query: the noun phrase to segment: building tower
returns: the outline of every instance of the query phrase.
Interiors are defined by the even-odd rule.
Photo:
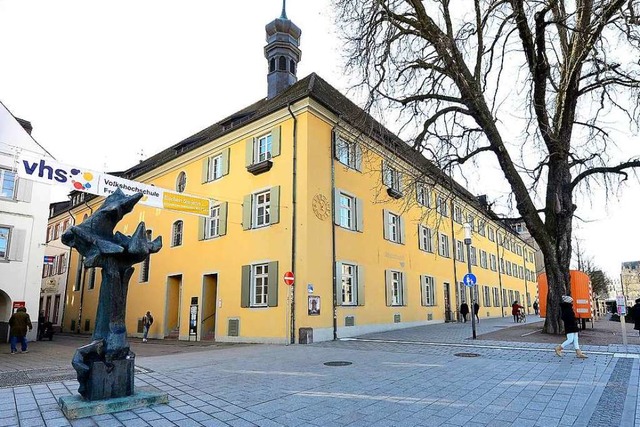
[[[301,51],[299,47],[301,31],[286,15],[286,0],[283,0],[283,6],[281,16],[265,26],[267,44],[264,49],[266,58],[268,61],[268,99],[273,98],[290,86],[297,82],[297,65],[301,58]]]

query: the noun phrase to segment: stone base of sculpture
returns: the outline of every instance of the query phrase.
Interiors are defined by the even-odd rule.
[[[84,399],[79,395],[63,396],[58,400],[63,413],[69,420],[129,410],[159,404],[164,404],[168,403],[168,394],[151,387],[138,387],[132,395],[123,397],[113,398],[102,400],[88,401]]]
[[[86,399],[90,401],[129,396],[134,393],[134,376],[135,358],[121,360],[115,360],[109,366],[103,362],[94,362],[90,368],[89,378],[88,376]]]

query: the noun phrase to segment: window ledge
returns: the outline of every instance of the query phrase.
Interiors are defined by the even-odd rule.
[[[403,195],[400,191],[394,188],[387,188],[387,194],[391,197],[397,199],[401,198]]]
[[[270,160],[264,160],[264,161],[247,166],[247,171],[255,175],[257,175],[268,171],[272,168],[273,164],[274,163]]]

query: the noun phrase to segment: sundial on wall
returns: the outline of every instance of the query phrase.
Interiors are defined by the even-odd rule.
[[[312,206],[314,213],[318,219],[323,220],[329,217],[330,213],[330,204],[328,200],[323,194],[317,194],[313,197]]]

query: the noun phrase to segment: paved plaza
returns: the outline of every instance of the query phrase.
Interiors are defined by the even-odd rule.
[[[90,338],[57,336],[51,341],[33,343],[28,354],[9,355],[8,348],[0,353],[0,426],[323,426],[627,426],[640,425],[640,403],[638,399],[640,352],[638,336],[630,337],[630,345],[582,346],[589,358],[581,361],[569,350],[561,359],[555,355],[551,344],[478,340],[470,341],[471,325],[453,323],[432,325],[367,335],[352,339],[306,345],[226,345],[207,343],[159,342],[145,344],[133,339],[132,348],[137,354],[136,387],[151,386],[169,393],[169,404],[70,421],[65,418],[56,402],[60,396],[76,394],[77,384],[69,361],[74,349]],[[478,327],[478,335],[513,326],[508,318],[482,319]],[[350,362],[337,366],[326,366],[326,362]]]

